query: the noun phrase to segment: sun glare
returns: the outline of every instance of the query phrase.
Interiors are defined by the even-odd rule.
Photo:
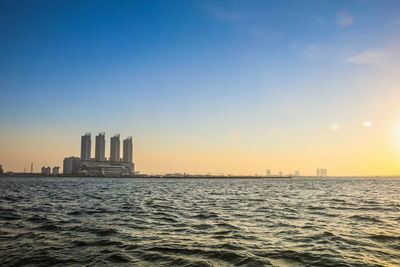
[[[330,129],[333,131],[339,131],[340,129],[340,128],[339,124],[335,123],[334,123],[330,125]]]
[[[372,126],[372,123],[369,121],[364,121],[363,124],[364,127],[368,127],[367,128]]]

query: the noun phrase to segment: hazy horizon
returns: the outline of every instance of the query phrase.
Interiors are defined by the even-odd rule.
[[[400,175],[400,1],[393,0],[311,1],[151,1],[147,2],[114,1],[0,1],[0,91],[0,162],[6,171],[29,171],[33,161],[36,173],[43,166],[62,166],[63,157],[80,155],[80,137],[86,132],[92,132],[92,157],[94,153],[94,136],[101,132],[106,132],[106,155],[109,155],[110,137],[117,133],[133,137],[133,159],[137,171],[144,173],[164,173],[183,172],[196,174],[221,173],[237,175],[254,174],[264,175],[266,169],[287,174],[299,170],[301,175],[315,175],[315,168],[327,168],[329,176],[378,175]]]

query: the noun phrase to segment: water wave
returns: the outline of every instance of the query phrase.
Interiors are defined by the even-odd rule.
[[[224,180],[156,179],[117,179],[61,178],[56,180],[47,178],[1,178],[0,183],[0,266],[58,266],[75,265],[96,266],[101,265],[122,266],[271,266],[375,266],[400,265],[400,220],[399,213],[400,179],[386,179],[383,184],[380,179],[278,179],[274,180],[246,179]]]

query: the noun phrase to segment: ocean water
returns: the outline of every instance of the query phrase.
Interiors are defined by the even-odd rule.
[[[400,266],[400,179],[378,178],[322,179],[130,179],[60,178],[0,178],[0,266],[82,266],[271,266]]]

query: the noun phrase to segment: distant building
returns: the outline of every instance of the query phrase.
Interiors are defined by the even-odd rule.
[[[300,176],[300,172],[299,171],[295,171],[295,172],[294,176],[298,176],[296,177]]]
[[[279,176],[283,176],[283,172],[281,170],[279,173]]]
[[[268,169],[266,171],[266,176],[271,176],[271,171],[272,170]]]
[[[80,158],[76,157],[68,157],[64,159],[63,166],[63,174],[67,174],[67,175],[76,173],[80,170],[81,160]]]
[[[99,176],[114,177],[127,176],[134,175],[135,170],[134,169],[134,164],[132,163],[106,161],[102,162],[92,160],[90,161],[82,161],[80,167],[79,174],[93,176]]]
[[[103,132],[96,136],[95,153],[95,160],[98,161],[105,161],[105,133]]]
[[[3,167],[0,163],[0,175],[2,175],[4,173],[3,168]]]
[[[50,167],[44,167],[44,165],[41,169],[41,174],[44,175],[50,175],[51,170]]]
[[[163,177],[181,177],[185,176],[181,173],[171,173],[163,175]]]
[[[319,168],[316,170],[316,176],[321,177],[327,177],[327,169]]]
[[[89,160],[91,156],[91,133],[87,132],[84,136],[81,137],[81,160]]]
[[[135,171],[133,160],[133,150],[132,137],[126,138],[123,142],[123,160],[121,160],[120,149],[120,134],[115,134],[110,140],[110,157],[108,161],[105,155],[105,133],[102,132],[97,135],[95,141],[95,157],[91,159],[91,133],[86,133],[81,140],[81,158],[71,157],[64,158],[63,174],[70,175],[102,176],[109,177],[113,177],[130,176],[134,175]]]
[[[113,162],[120,162],[120,136],[119,134],[115,134],[114,137],[111,137],[110,146],[110,161]]]
[[[60,167],[59,166],[55,166],[54,168],[53,166],[52,173],[54,175],[59,175],[59,171]]]
[[[132,163],[133,159],[133,148],[132,137],[128,137],[124,140],[123,141],[123,162],[128,163]]]

